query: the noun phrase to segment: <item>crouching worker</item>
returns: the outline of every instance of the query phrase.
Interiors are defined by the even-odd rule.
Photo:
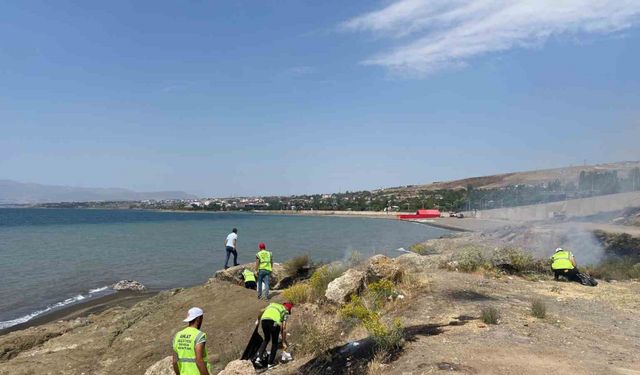
[[[173,341],[173,368],[176,375],[210,375],[211,371],[211,367],[208,361],[208,354],[205,346],[207,338],[205,333],[200,330],[203,319],[203,310],[196,307],[189,309],[187,318],[183,321],[188,323],[188,326],[176,334]]]
[[[287,349],[286,328],[286,322],[291,313],[293,304],[289,302],[282,303],[284,304],[274,303],[269,304],[261,313],[259,317],[263,332],[264,340],[258,352],[255,362],[258,365],[262,365],[262,357],[270,340],[272,344],[267,365],[269,369],[274,366],[279,344],[279,336],[282,340],[283,348]]]
[[[554,273],[554,279],[559,280],[560,275],[568,280],[577,282],[587,286],[595,286],[598,284],[596,280],[585,274],[579,272],[574,255],[568,250],[561,248],[557,248],[554,254],[551,258],[552,263],[551,266]]]
[[[245,268],[242,272],[241,274],[242,280],[243,278],[245,288],[249,289],[256,290],[256,277],[253,271],[250,270]]]

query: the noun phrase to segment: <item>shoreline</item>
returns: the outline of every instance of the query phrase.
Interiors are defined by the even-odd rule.
[[[52,312],[48,312],[22,323],[9,327],[0,330],[0,336],[14,332],[63,320],[70,320],[103,312],[114,307],[131,307],[141,301],[157,295],[161,291],[117,291],[117,292],[94,298],[87,301],[65,306]]]

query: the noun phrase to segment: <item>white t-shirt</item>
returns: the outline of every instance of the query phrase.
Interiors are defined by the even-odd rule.
[[[226,246],[235,248],[234,240],[237,240],[237,234],[232,232],[232,233],[229,234],[226,239]]]

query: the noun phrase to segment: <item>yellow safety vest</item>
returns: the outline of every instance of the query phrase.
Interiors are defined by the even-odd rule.
[[[259,261],[259,265],[258,269],[261,270],[266,270],[270,272],[272,271],[272,267],[271,263],[272,259],[272,255],[271,252],[264,250],[260,250],[256,255]]]
[[[556,252],[551,258],[552,262],[552,270],[570,269],[574,269],[573,263],[571,261],[572,256],[571,252],[566,250]]]
[[[206,341],[206,334],[203,332],[193,327],[186,327],[175,335],[173,342],[173,349],[178,359],[178,366],[181,375],[201,375],[196,365],[195,348],[196,344]],[[204,360],[209,371],[211,374],[211,366],[208,361],[208,354],[206,346],[205,347],[203,353]]]
[[[255,275],[252,271],[248,270],[244,270],[243,272],[244,282],[251,282],[251,281],[255,282],[256,280]]]
[[[261,320],[272,320],[277,325],[281,325],[285,318],[288,313],[285,307],[281,304],[275,303],[270,303],[267,307],[261,317]]]

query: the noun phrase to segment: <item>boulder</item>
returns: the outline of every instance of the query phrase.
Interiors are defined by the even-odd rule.
[[[250,361],[244,360],[235,360],[229,363],[228,363],[224,370],[218,373],[218,375],[255,375],[256,373],[253,365]]]
[[[246,268],[251,270],[255,270],[255,263],[249,263],[231,267],[225,270],[220,270],[215,273],[214,278],[221,281],[232,282],[230,283],[238,284],[242,282],[241,274],[243,269]],[[270,282],[271,289],[277,289],[278,284],[284,277],[286,273],[282,264],[278,263],[274,263],[271,275]]]
[[[354,269],[349,269],[341,276],[330,282],[325,293],[325,297],[329,300],[336,303],[341,304],[348,302],[351,296],[360,292],[364,285],[365,273]]]
[[[399,265],[394,262],[394,260],[384,255],[375,255],[369,259],[366,271],[366,279],[368,283],[371,283],[382,279],[386,279],[395,282],[402,280],[403,273]]]
[[[172,365],[172,356],[168,356],[163,359],[157,362],[151,366],[145,371],[144,375],[174,375],[174,371]]]
[[[114,284],[112,288],[117,291],[122,291],[126,290],[135,291],[142,291],[146,289],[146,287],[141,283],[137,281],[133,280],[122,280]]]
[[[395,263],[399,266],[402,271],[415,273],[424,271],[431,268],[434,268],[434,262],[430,257],[421,255],[414,253],[407,253],[395,259]]]

